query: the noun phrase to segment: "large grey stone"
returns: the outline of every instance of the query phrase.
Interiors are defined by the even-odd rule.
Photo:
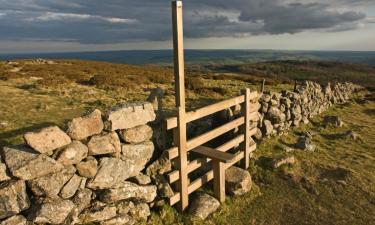
[[[16,215],[14,216],[13,216],[1,222],[0,221],[0,225],[27,225],[27,221],[25,217],[21,215]]]
[[[226,192],[231,195],[242,195],[250,191],[252,186],[252,181],[251,176],[249,172],[243,169],[233,166],[232,166],[225,171],[225,176]]]
[[[120,136],[124,141],[128,143],[135,144],[141,143],[151,139],[153,134],[152,128],[150,126],[146,125],[141,125],[136,127],[119,131]]]
[[[100,134],[104,127],[104,124],[102,120],[101,112],[97,109],[91,113],[85,116],[81,117],[75,118],[70,122],[68,124],[68,128],[67,133],[72,139],[77,140],[81,140],[93,135]]]
[[[145,186],[140,186],[136,184],[129,182],[125,181],[117,185],[116,188],[105,190],[103,192],[101,196],[102,201],[107,203],[111,203],[123,200],[134,199],[147,202],[152,202],[155,198],[157,194],[157,190],[156,186],[151,185]]]
[[[199,218],[203,220],[216,211],[217,211],[220,206],[220,202],[215,198],[205,193],[198,193],[193,200],[190,206],[189,211],[192,215]]]
[[[148,163],[152,156],[154,151],[154,147],[153,142],[150,141],[134,145],[126,144],[122,145],[122,152],[121,159],[128,163],[131,166],[128,168],[126,168],[131,176],[135,176],[141,172],[145,167],[146,164]]]
[[[92,178],[96,175],[98,168],[98,163],[96,159],[94,157],[90,156],[83,161],[77,164],[76,167],[80,175],[87,178]]]
[[[18,180],[20,181],[15,181],[5,182],[1,184],[0,185],[0,219],[3,219],[17,214],[24,210],[28,209],[30,205],[29,199],[27,194],[26,191],[26,186],[24,181]]]
[[[47,196],[52,198],[56,198],[59,193],[61,189],[71,178],[74,174],[76,170],[74,166],[70,166],[66,167],[62,170],[59,172],[52,174],[51,174],[28,181],[28,185],[32,191],[34,195],[39,196]]]
[[[152,104],[148,102],[143,103],[125,104],[116,106],[110,110],[107,114],[106,119],[106,128],[112,131],[132,128],[137,126],[142,125],[155,120],[156,116],[154,112],[154,109]]]
[[[35,132],[29,132],[24,135],[24,138],[27,144],[37,151],[41,153],[49,154],[54,150],[58,148],[62,147],[71,143],[71,140],[69,136],[58,127],[56,126],[52,126],[50,127],[44,128],[39,131]]]
[[[89,155],[93,156],[94,155],[114,154],[114,155],[118,156],[119,155],[121,151],[121,147],[120,140],[116,132],[109,132],[111,133],[106,133],[98,135],[92,137],[88,143]]]
[[[76,192],[80,186],[83,179],[83,178],[75,174],[70,178],[70,179],[64,186],[61,190],[60,192],[60,196],[65,199],[68,199],[74,196]]]
[[[91,189],[106,189],[111,188],[122,182],[129,178],[137,175],[134,170],[134,165],[117,158],[102,158],[99,163],[98,171],[94,178],[90,180],[87,186]]]
[[[62,165],[51,158],[42,154],[37,154],[31,149],[24,146],[20,146],[16,147],[4,147],[3,150],[4,160],[9,170],[13,176],[23,180],[29,180],[44,176],[48,174],[57,172],[63,168]]]
[[[33,217],[33,222],[39,224],[43,224],[47,223],[52,224],[60,224],[64,223],[74,207],[74,203],[72,201],[68,200],[63,200],[58,198],[56,199],[46,199],[42,202],[40,206],[38,206],[34,216]]]
[[[57,159],[57,161],[66,166],[69,165],[76,164],[83,160],[83,159],[87,157],[88,153],[88,147],[80,142],[78,141],[73,141],[72,143],[64,147],[59,155]]]

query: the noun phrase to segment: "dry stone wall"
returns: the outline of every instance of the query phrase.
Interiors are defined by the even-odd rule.
[[[150,214],[150,207],[165,205],[165,199],[174,195],[173,191],[164,175],[173,169],[173,164],[159,151],[166,148],[167,133],[163,130],[162,89],[154,89],[147,102],[117,105],[104,114],[97,109],[84,116],[72,119],[67,125],[68,129],[64,131],[56,126],[46,127],[41,130],[25,133],[25,145],[4,147],[0,153],[0,225],[29,224],[133,224],[140,220],[147,219]],[[333,104],[346,102],[357,86],[350,83],[339,83],[323,87],[316,83],[307,82],[293,91],[284,91],[280,93],[266,92],[260,96],[259,119],[251,123],[258,131],[255,138],[259,139],[285,133],[290,127],[309,122],[310,118],[325,111]],[[209,118],[189,126],[188,131],[192,136],[236,118],[241,111],[239,105]],[[250,191],[252,183],[250,174],[233,166],[226,175],[227,192],[236,195]],[[191,213],[204,219],[209,214],[198,209],[218,209],[219,203],[213,198],[206,195],[199,195],[192,205]]]

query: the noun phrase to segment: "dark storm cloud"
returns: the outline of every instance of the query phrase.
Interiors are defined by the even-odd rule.
[[[53,1],[47,0],[0,0],[0,40],[46,40],[75,41],[82,43],[108,43],[132,41],[153,41],[166,40],[170,38],[170,4],[168,0],[78,0],[74,1],[64,0]],[[312,3],[289,3],[292,1],[279,0],[190,0],[185,2],[185,24],[186,36],[191,38],[212,37],[226,37],[267,34],[295,33],[308,30],[319,29],[330,31],[345,29],[354,29],[367,17],[363,13],[351,10],[339,11],[334,8],[336,3],[351,5],[351,1],[358,5],[360,1],[367,5],[371,2],[366,0],[334,0],[329,4],[316,1]]]

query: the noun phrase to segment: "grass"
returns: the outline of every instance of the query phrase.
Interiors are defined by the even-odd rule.
[[[228,197],[218,212],[204,221],[192,218],[187,214],[179,214],[173,208],[166,206],[154,211],[147,224],[303,224],[372,224],[375,213],[375,128],[375,102],[361,104],[354,101],[347,104],[331,108],[326,115],[337,115],[346,123],[343,128],[323,127],[321,117],[314,118],[311,124],[294,129],[287,135],[266,140],[260,144],[250,169],[254,182],[252,192],[240,197]],[[65,60],[53,65],[35,65],[23,60],[17,65],[9,65],[0,62],[0,123],[7,122],[5,127],[0,126],[0,146],[22,143],[22,133],[51,124],[56,124],[63,128],[68,120],[94,108],[105,110],[118,102],[146,100],[150,89],[160,87],[166,90],[164,105],[169,113],[173,113],[174,103],[174,92],[173,83],[169,80],[172,75],[170,67],[139,67],[115,64]],[[244,78],[244,71],[220,73],[197,66],[187,69],[187,105],[190,110],[238,95],[241,89],[248,87],[252,90],[259,90],[261,79],[268,76],[250,75]],[[283,149],[284,145],[293,145],[302,132],[307,130],[315,133],[314,140],[317,146],[317,152],[305,152],[297,150],[287,154]],[[293,83],[281,79],[267,78],[266,90],[279,91],[287,89],[292,91]],[[297,163],[292,166],[284,166],[275,170],[270,167],[271,160],[288,155],[297,157]],[[361,139],[356,141],[342,138],[342,134],[351,129],[359,134]],[[204,190],[211,190],[208,185]],[[322,70],[317,66],[316,71]]]

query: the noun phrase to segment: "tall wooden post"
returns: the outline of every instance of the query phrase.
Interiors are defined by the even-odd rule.
[[[267,80],[263,79],[261,89],[261,93],[264,93],[265,89],[265,81]]]
[[[179,172],[180,178],[178,183],[178,187],[180,194],[179,210],[183,211],[187,208],[189,203],[188,198],[188,184],[187,161],[186,138],[186,120],[185,95],[184,72],[184,57],[183,34],[183,24],[182,1],[173,1],[172,4],[173,37],[174,59],[175,90],[176,100],[176,106],[178,109],[178,131],[176,132],[175,141],[179,151],[179,158],[178,162]]]
[[[242,145],[242,149],[244,150],[244,159],[242,163],[242,167],[245,169],[249,168],[250,162],[250,136],[250,117],[249,119],[250,111],[250,90],[251,89],[247,88],[243,90],[242,89],[242,93],[245,97],[245,101],[242,106],[241,108],[242,110],[242,114],[244,117],[245,122],[243,126],[242,127],[242,131],[244,135],[244,141]]]

